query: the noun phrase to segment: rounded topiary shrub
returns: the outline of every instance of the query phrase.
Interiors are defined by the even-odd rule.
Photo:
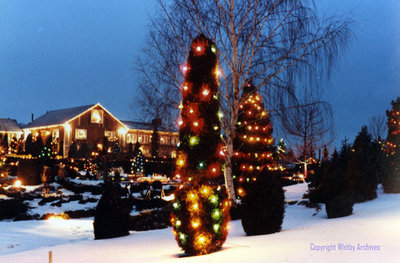
[[[353,208],[353,200],[352,195],[350,191],[343,191],[345,192],[341,192],[331,199],[326,202],[326,211],[328,218],[334,218],[347,216],[352,214]]]
[[[243,199],[242,214],[242,225],[246,234],[249,235],[255,235],[268,234],[280,231],[283,220],[285,210],[284,205],[284,191],[278,178],[272,175],[263,173],[265,174],[259,176],[256,181],[251,186],[247,194]]]
[[[21,159],[18,166],[17,175],[18,179],[21,181],[23,185],[38,185],[42,183],[40,174],[41,170],[41,166],[39,160],[35,159]]]
[[[178,188],[175,192],[175,200],[172,205],[171,222],[174,234],[179,246],[189,255],[194,255],[207,254],[219,250],[224,243],[228,234],[229,213],[230,207],[228,199],[228,194],[226,188],[222,186],[202,185],[186,185]]]
[[[122,190],[119,183],[108,182],[105,186],[104,192],[97,206],[95,211],[94,226],[94,231],[95,239],[102,239],[111,238],[129,235],[129,214],[130,210],[126,201],[121,199],[121,192]]]

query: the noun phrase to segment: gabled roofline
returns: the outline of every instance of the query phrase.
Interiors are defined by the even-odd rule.
[[[105,111],[119,123],[127,130],[128,130],[128,127],[124,124],[117,118],[112,114],[104,107],[99,103],[97,103],[91,107],[83,112],[74,117],[69,120],[65,121],[62,125],[66,124],[85,114],[90,111],[97,106],[99,106]]]
[[[63,123],[58,124],[41,126],[28,128],[24,128],[21,130],[36,130],[49,128],[53,128],[61,126],[63,126],[68,123],[76,119],[90,111],[97,106],[99,106],[106,112],[114,119],[125,128],[126,131],[130,130],[129,129],[128,127],[112,114],[103,106],[99,103],[97,103],[95,104],[86,110],[80,113],[72,118],[68,120]]]

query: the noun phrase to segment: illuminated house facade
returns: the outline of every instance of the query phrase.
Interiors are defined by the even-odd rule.
[[[18,140],[20,139],[23,133],[16,120],[12,119],[4,119],[0,118],[0,154],[8,152],[7,151],[7,150],[3,145],[5,140],[6,142],[7,140],[8,146],[11,142],[11,141],[15,139]]]
[[[67,157],[70,146],[74,141],[80,147],[84,142],[92,149],[102,149],[103,145],[104,137],[113,142],[117,141],[123,151],[127,151],[129,143],[135,144],[137,141],[141,142],[143,153],[149,157],[150,149],[151,137],[153,129],[151,124],[124,121],[121,121],[114,116],[101,105],[97,104],[58,110],[48,112],[22,128],[25,138],[31,133],[34,140],[40,134],[44,143],[50,137],[57,142],[59,152],[63,157]],[[160,158],[164,155],[168,157],[172,157],[176,151],[178,133],[159,131],[160,137],[169,142],[164,145],[160,140]]]

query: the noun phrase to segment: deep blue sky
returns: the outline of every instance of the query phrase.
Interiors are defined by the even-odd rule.
[[[135,57],[139,55],[146,35],[148,16],[156,6],[156,1],[146,0],[83,1],[77,0],[18,0],[0,0],[0,118],[13,118],[24,123],[29,122],[31,112],[37,117],[50,110],[83,105],[99,102],[113,113],[117,118],[130,120],[135,118],[129,106],[135,94],[137,75],[135,71]],[[370,117],[382,113],[389,108],[391,100],[400,95],[400,1],[394,0],[317,0],[326,14],[351,12],[351,16],[355,22],[353,29],[356,36],[333,74],[330,82],[326,82],[325,99],[332,103],[337,133],[336,145],[345,135],[352,140],[363,124],[367,123]]]

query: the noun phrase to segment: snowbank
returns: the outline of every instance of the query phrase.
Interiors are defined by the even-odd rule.
[[[53,251],[54,263],[122,262],[265,262],[347,262],[351,261],[376,262],[398,262],[398,255],[396,251],[400,245],[398,238],[400,231],[400,195],[392,195],[384,194],[379,189],[379,198],[375,200],[354,206],[354,214],[348,217],[333,219],[327,219],[324,209],[314,216],[315,210],[296,205],[287,205],[282,232],[269,235],[246,237],[243,231],[239,220],[231,222],[231,230],[223,250],[212,254],[198,257],[182,257],[170,229],[156,230],[144,232],[131,232],[130,236],[106,240],[93,240],[92,225],[92,220],[72,220],[59,222],[35,221],[13,222],[0,222],[0,226],[2,230],[0,238],[0,263],[38,263],[48,262],[48,251]],[[287,187],[286,198],[292,200],[299,200],[306,189],[306,183]]]

